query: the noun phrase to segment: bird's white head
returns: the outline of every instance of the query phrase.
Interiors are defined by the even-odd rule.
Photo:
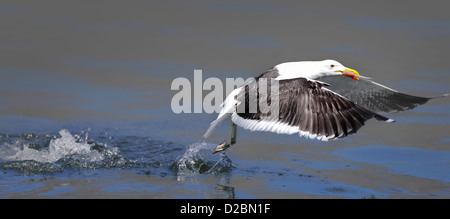
[[[317,79],[324,76],[337,75],[342,75],[347,76],[355,80],[358,80],[359,73],[356,70],[346,67],[337,61],[328,59],[329,60],[317,61],[311,61],[289,62],[280,64],[274,67],[278,70],[279,75],[275,80],[281,80],[297,78],[302,77],[310,79]]]

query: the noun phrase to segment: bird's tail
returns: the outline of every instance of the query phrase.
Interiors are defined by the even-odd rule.
[[[387,123],[395,122],[395,120],[391,119],[376,113],[374,113],[374,118],[380,121],[389,122]]]
[[[216,126],[231,116],[231,113],[227,113],[223,115],[212,122],[211,123],[209,127],[203,136],[204,139],[208,138]]]
[[[237,95],[241,90],[241,88],[237,88],[230,93],[222,104],[221,103],[222,108],[216,120],[213,121],[210,125],[210,126],[206,132],[203,136],[204,139],[208,138],[216,126],[228,118],[230,118],[235,109],[235,108],[239,103],[237,100]]]

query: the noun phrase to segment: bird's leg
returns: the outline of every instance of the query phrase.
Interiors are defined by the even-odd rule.
[[[236,143],[237,126],[231,120],[230,131],[229,139],[226,141],[225,141],[218,145],[212,153],[214,154],[218,152],[224,151],[232,145]]]
[[[236,143],[237,126],[236,124],[235,124],[231,121],[230,128],[230,134],[229,138],[230,146]]]

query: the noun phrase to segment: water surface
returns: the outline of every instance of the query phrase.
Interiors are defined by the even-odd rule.
[[[4,1],[0,7],[0,24],[2,28],[0,62],[0,198],[450,198],[450,97],[436,99],[411,111],[386,114],[398,122],[389,124],[371,120],[355,135],[338,141],[322,142],[281,135],[238,129],[238,143],[224,154],[210,154],[214,147],[228,136],[229,125],[226,121],[204,142],[201,137],[216,114],[174,114],[170,107],[171,98],[177,91],[170,90],[171,81],[179,76],[193,80],[194,69],[203,69],[203,78],[214,77],[221,79],[254,77],[276,64],[289,61],[335,59],[378,82],[407,93],[424,96],[435,96],[450,92],[450,69],[448,65],[450,17],[447,11],[448,5],[439,1],[397,1],[387,5],[376,2],[360,4],[344,1],[323,3],[255,1],[226,2],[196,1],[87,1],[67,2],[46,0],[42,1]]]

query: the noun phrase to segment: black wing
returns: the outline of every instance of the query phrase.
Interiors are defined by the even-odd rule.
[[[402,111],[414,108],[419,105],[424,104],[432,98],[422,97],[405,94],[372,81],[367,78],[362,77],[358,80],[353,80],[350,78],[343,76],[329,76],[318,79],[331,85],[330,89],[355,103],[372,111],[377,112],[385,112]]]
[[[322,140],[341,138],[353,133],[363,126],[366,120],[374,117],[379,120],[388,121],[393,121],[364,108],[335,93],[326,88],[327,84],[317,81],[313,81],[303,78],[295,78],[297,79],[279,80],[279,94],[277,100],[277,95],[271,98],[269,85],[267,90],[262,89],[258,86],[250,86],[245,88],[245,95],[242,95],[240,102],[241,112],[238,107],[237,112],[232,118],[235,123],[240,126],[251,130],[268,131],[291,134],[296,130],[301,136],[305,136]],[[248,110],[255,106],[266,98],[268,102],[272,107],[278,106],[278,116],[269,115],[261,112],[267,112],[267,110],[258,108],[256,112]],[[256,93],[257,98],[250,98],[251,95]]]

